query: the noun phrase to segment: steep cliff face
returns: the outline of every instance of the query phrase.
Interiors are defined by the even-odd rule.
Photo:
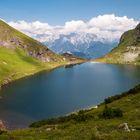
[[[130,30],[126,32],[121,36],[119,45],[115,48],[108,54],[104,56],[101,58],[97,59],[97,61],[105,62],[110,63],[123,63],[140,64],[140,22],[136,27],[135,29],[131,30]]]

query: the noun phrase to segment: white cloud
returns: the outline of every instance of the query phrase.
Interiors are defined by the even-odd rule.
[[[47,23],[44,23],[39,21],[31,22],[22,21],[12,22],[14,21],[9,22],[10,25],[19,30],[25,33],[30,36],[35,38],[43,42],[51,42],[58,38],[61,34],[66,35],[67,35],[74,32],[80,34],[80,33],[84,34],[88,34],[87,33],[96,35],[99,40],[106,39],[104,40],[111,41],[118,40],[123,32],[124,32],[135,27],[138,23],[139,22],[131,18],[125,17],[127,16],[120,17],[116,16],[113,14],[110,15],[99,15],[101,16],[94,17],[88,21],[76,20],[69,21],[64,24],[64,26],[52,26]]]
[[[67,33],[72,32],[83,31],[86,27],[86,23],[83,23],[85,22],[80,20],[76,21],[73,20],[69,22],[66,22],[64,28],[64,32],[69,32]]]

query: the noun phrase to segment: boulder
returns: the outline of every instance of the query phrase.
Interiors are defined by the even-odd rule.
[[[127,123],[123,123],[119,125],[118,128],[121,129],[126,130],[124,131],[130,132],[130,130]]]
[[[3,122],[4,121],[0,120],[0,134],[4,132],[6,132],[6,127]]]

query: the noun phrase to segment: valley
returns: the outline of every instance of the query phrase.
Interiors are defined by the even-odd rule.
[[[16,22],[11,22],[17,27],[35,37],[51,41],[49,42],[40,42],[19,31],[8,24],[4,20],[0,20],[0,140],[122,140],[126,139],[131,140],[140,140],[140,84],[140,23],[133,29],[131,29],[139,21],[125,17],[117,17],[113,14],[111,15],[105,15],[96,17],[86,22],[81,21],[83,20],[66,22],[64,26],[51,26],[46,23],[42,23],[38,21],[32,23],[28,23],[24,21]],[[118,45],[118,37],[122,31],[125,31],[122,35]],[[128,31],[124,29],[131,27]],[[54,36],[56,40],[52,40]]]

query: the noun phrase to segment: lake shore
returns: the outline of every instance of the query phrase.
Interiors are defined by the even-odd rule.
[[[102,60],[102,58],[95,58],[97,59],[90,60],[90,62],[97,63],[110,64],[114,64],[127,65],[131,65],[140,66],[140,63],[136,63],[130,62],[132,63],[126,62],[114,62],[116,61],[109,62],[105,60]]]
[[[20,110],[24,110],[24,108],[28,108],[29,110],[33,108],[38,108],[38,109],[31,113],[35,117],[38,112],[44,105],[39,107],[41,108],[39,110],[38,106],[40,105],[39,102],[41,101],[42,104],[42,100],[39,100],[40,98],[47,99],[44,103],[45,103],[45,108],[43,112],[44,112],[51,109],[54,113],[56,107],[49,103],[49,101],[52,102],[48,98],[50,93],[51,97],[51,98],[56,96],[54,95],[59,95],[61,102],[59,99],[58,102],[63,104],[67,102],[66,99],[68,99],[68,103],[70,98],[75,100],[76,101],[75,92],[67,90],[64,91],[64,93],[67,93],[66,98],[62,99],[60,96],[62,94],[56,94],[54,93],[62,93],[62,91],[60,92],[59,91],[56,85],[60,86],[60,85],[56,83],[62,83],[60,82],[63,78],[65,83],[61,84],[64,87],[68,87],[65,85],[68,85],[65,80],[65,77],[69,78],[68,75],[70,76],[70,80],[73,75],[77,79],[79,79],[76,83],[82,82],[85,86],[86,88],[89,85],[85,78],[85,80],[84,80],[80,77],[85,74],[87,78],[88,77],[87,73],[88,73],[91,72],[89,75],[88,82],[91,78],[93,80],[89,82],[92,83],[91,86],[93,90],[91,92],[86,90],[87,98],[87,102],[85,102],[86,98],[85,97],[85,92],[83,89],[79,91],[80,95],[77,100],[83,99],[86,105],[78,106],[78,105],[75,101],[71,103],[76,103],[75,105],[75,109],[71,109],[67,111],[64,108],[65,112],[59,113],[61,110],[58,109],[58,115],[57,116],[55,112],[53,115],[47,116],[49,112],[46,112],[46,116],[41,110],[40,114],[45,116],[47,117],[38,118],[34,121],[38,120],[40,120],[43,118],[49,118],[53,116],[55,117],[60,116],[66,115],[66,116],[72,113],[76,113],[80,111],[81,110],[89,111],[95,108],[95,110],[99,107],[100,103],[102,103],[105,98],[122,92],[134,86],[134,84],[132,81],[132,86],[128,86],[128,88],[123,88],[123,90],[113,90],[115,94],[111,94],[112,90],[109,92],[110,90],[97,91],[98,95],[100,94],[98,93],[104,93],[103,97],[101,96],[100,100],[96,100],[95,102],[94,97],[96,97],[96,92],[94,92],[97,86],[93,79],[97,76],[98,77],[102,77],[101,79],[98,78],[101,87],[101,85],[102,79],[104,74],[106,75],[110,74],[110,70],[111,71],[115,74],[116,69],[121,75],[113,75],[118,78],[120,76],[122,82],[122,76],[123,69],[125,67],[125,68],[128,73],[130,69],[129,65],[127,70],[127,64],[126,66],[113,65],[97,64],[93,64],[89,62],[90,63],[85,63],[81,65],[77,65],[72,68],[65,65],[61,66],[60,69],[61,70],[57,69],[55,70],[51,69],[50,72],[46,70],[42,71],[41,71],[37,74],[37,78],[36,76],[32,76],[28,78],[22,79],[24,81],[26,81],[22,83],[26,85],[22,87],[24,91],[29,91],[32,93],[30,98],[29,94],[25,94],[29,92],[23,92],[19,90],[11,90],[14,85],[15,89],[20,88],[21,84],[17,84],[20,80],[15,82],[12,84],[4,88],[1,92],[3,96],[2,97],[1,110],[3,110],[11,109],[11,110],[15,109],[15,112],[19,110],[17,106],[21,106]],[[26,89],[25,87],[27,87],[29,82],[30,86],[34,85],[35,77],[38,79],[38,76],[42,76],[41,81],[42,83],[46,83],[48,84],[43,84],[46,89],[47,89],[44,93],[42,89],[44,89],[40,83],[41,89],[38,86],[33,86],[34,91],[32,92],[30,91],[30,87]],[[9,117],[7,120],[7,124],[16,128],[16,124],[21,124],[23,127],[18,128],[25,128],[35,120],[32,120],[29,118],[30,123],[24,125],[23,120],[24,118],[19,119],[19,123],[17,120],[14,121],[18,123],[10,123],[10,115],[8,115]],[[138,79],[138,75],[134,74],[137,70],[139,74],[139,69],[135,68],[131,70],[131,76],[134,75],[134,78]],[[52,92],[51,94],[51,90],[48,90],[50,86],[53,90],[55,86],[56,88],[56,92]],[[6,116],[3,115],[1,118],[3,121],[6,120]],[[31,106],[32,98],[33,97],[34,97],[33,106]],[[47,83],[50,81],[55,83],[56,84],[51,84]],[[121,81],[119,81],[114,85],[113,89],[116,88],[116,84]],[[9,97],[9,101],[4,102],[4,99],[8,99]],[[38,88],[40,93],[41,90],[42,95],[38,94]],[[31,112],[26,111],[27,115]],[[20,100],[23,101],[25,102],[21,103],[20,104]],[[7,106],[10,102],[10,105],[7,109]],[[64,77],[60,74],[64,73]],[[11,107],[16,105],[16,108]],[[56,104],[56,100],[54,100],[55,105]],[[75,63],[71,64],[68,65],[74,65]],[[111,85],[109,83],[108,86],[106,85],[107,87]],[[126,82],[128,77],[129,79],[129,74],[126,80]],[[51,81],[50,77],[53,77]],[[44,80],[42,79],[47,79],[48,81]],[[138,81],[134,83],[138,84]],[[55,85],[52,88],[51,85]],[[19,98],[20,94],[22,98]],[[123,86],[124,81],[121,85]],[[94,85],[96,86],[93,88],[93,84]],[[101,71],[104,69],[106,71]],[[59,104],[57,106],[59,109]],[[30,82],[27,81],[30,79]],[[58,75],[59,77],[56,76]],[[20,91],[21,93],[19,94]],[[17,116],[18,118],[18,113]]]
[[[41,69],[39,69],[33,70],[28,73],[26,73],[23,75],[19,75],[15,78],[13,80],[11,75],[11,77],[8,77],[4,80],[2,81],[4,82],[0,83],[0,90],[7,85],[13,82],[14,81],[21,79],[26,77],[31,76],[38,73],[45,71],[48,71],[58,68],[65,66],[73,65],[80,64],[87,62],[86,60],[79,60],[75,61],[71,61],[64,63],[54,63],[52,66],[51,64],[48,68],[47,66]]]

